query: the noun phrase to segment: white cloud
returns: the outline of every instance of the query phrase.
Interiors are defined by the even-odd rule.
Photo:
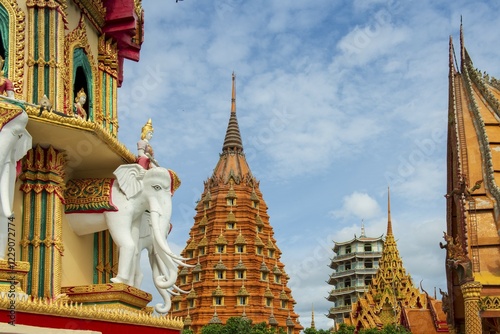
[[[361,193],[356,191],[349,195],[343,198],[343,205],[341,209],[337,210],[331,212],[331,215],[336,218],[345,218],[356,217],[360,219],[370,219],[380,215],[381,211],[379,206],[376,200],[366,193]]]

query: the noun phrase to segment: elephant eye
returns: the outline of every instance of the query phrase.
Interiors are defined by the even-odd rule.
[[[162,187],[158,185],[154,185],[152,186],[155,191],[158,191],[162,189]]]

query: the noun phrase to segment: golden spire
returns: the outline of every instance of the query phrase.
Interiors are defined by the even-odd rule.
[[[385,236],[393,235],[392,230],[391,214],[390,209],[390,189],[388,186],[388,218],[387,231],[387,235]]]
[[[230,117],[227,129],[222,151],[226,153],[230,151],[243,152],[243,147],[241,137],[237,120],[236,115],[236,96],[235,79],[235,75],[233,71],[232,78],[232,89],[231,110]]]

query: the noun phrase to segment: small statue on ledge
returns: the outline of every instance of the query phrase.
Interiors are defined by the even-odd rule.
[[[5,60],[0,56],[0,94],[5,95],[9,98],[15,99],[14,94],[13,85],[11,81],[8,78],[4,77],[4,71],[2,70],[4,65]]]
[[[141,140],[137,144],[138,152],[138,156],[137,163],[143,167],[143,168],[148,169],[155,167],[160,167],[154,158],[154,154],[153,149],[149,142],[153,135],[154,131],[151,119],[149,119],[147,123],[142,127],[141,136]]]
[[[81,88],[79,92],[77,94],[75,100],[74,108],[73,113],[74,111],[74,117],[79,118],[86,120],[87,118],[87,114],[84,108],[84,105],[86,101],[87,96],[83,88]]]

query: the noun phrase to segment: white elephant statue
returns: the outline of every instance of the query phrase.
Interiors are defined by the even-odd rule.
[[[8,218],[13,218],[13,203],[16,175],[16,163],[21,160],[32,146],[32,136],[27,132],[26,127],[28,120],[28,116],[26,112],[18,108],[9,109],[8,107],[0,111],[0,221],[0,259],[4,259],[5,255],[7,236],[7,226],[5,226]]]
[[[152,168],[147,170],[137,164],[120,165],[114,172],[116,180],[111,187],[111,201],[118,211],[107,211],[100,213],[67,213],[66,216],[70,225],[76,234],[85,235],[109,229],[112,238],[119,250],[118,271],[117,276],[110,280],[115,283],[123,283],[140,288],[140,278],[137,274],[140,269],[139,265],[140,251],[144,248],[139,243],[141,229],[149,230],[151,246],[155,261],[151,261],[156,286],[164,290],[173,288],[177,277],[177,268],[175,264],[190,266],[183,262],[185,259],[172,252],[166,240],[170,227],[170,220],[172,212],[172,195],[175,190],[173,185],[175,176],[173,172],[161,167]],[[165,301],[163,307],[157,304],[156,309],[159,313],[167,313],[170,307],[170,297],[165,295],[160,292]],[[141,226],[141,221],[148,221],[151,226]],[[147,213],[148,219],[143,219],[144,213]]]

